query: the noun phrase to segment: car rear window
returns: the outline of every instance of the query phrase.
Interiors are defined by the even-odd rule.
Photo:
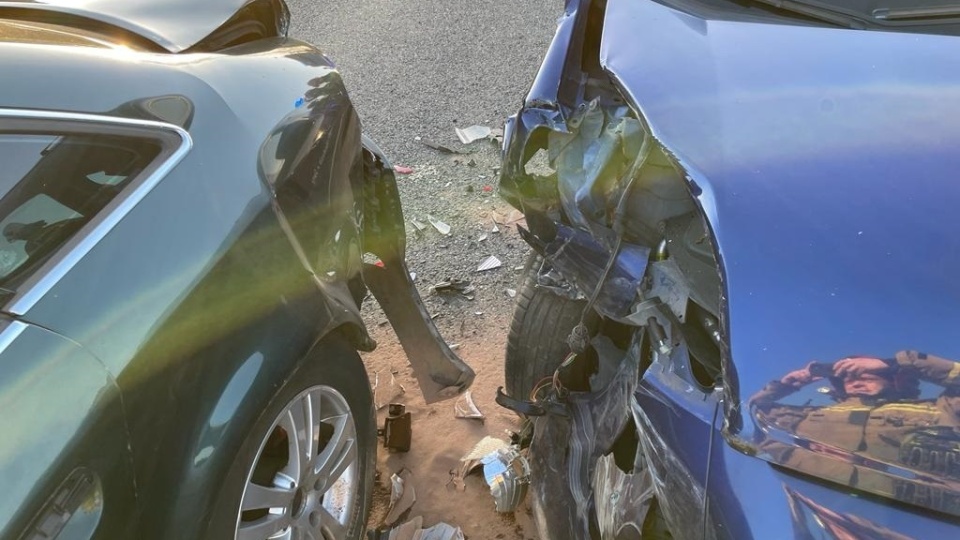
[[[0,252],[0,288],[10,291],[55,253],[106,207],[160,155],[163,149],[160,141],[123,135],[91,133],[13,133],[0,131]]]

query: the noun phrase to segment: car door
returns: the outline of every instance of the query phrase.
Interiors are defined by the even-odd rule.
[[[136,496],[131,474],[131,459],[118,387],[102,365],[89,353],[74,343],[48,330],[5,317],[0,317],[0,412],[0,476],[3,480],[3,490],[0,494],[0,536],[4,539],[27,540],[55,538],[83,540],[127,537],[136,508]]]

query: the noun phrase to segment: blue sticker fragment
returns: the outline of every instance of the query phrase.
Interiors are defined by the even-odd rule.
[[[304,97],[299,97],[295,102],[294,104],[295,108],[299,108],[303,106],[305,102],[305,101]]]

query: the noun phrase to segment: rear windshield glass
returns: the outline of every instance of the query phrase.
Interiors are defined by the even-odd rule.
[[[105,207],[160,154],[162,148],[158,141],[106,134],[21,134],[0,132],[0,258],[0,288],[10,291],[69,240]]]

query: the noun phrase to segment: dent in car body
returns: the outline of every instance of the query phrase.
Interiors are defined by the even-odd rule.
[[[960,260],[943,222],[931,216],[948,216],[960,193],[952,180],[960,131],[946,119],[956,107],[956,38],[940,36],[863,32],[809,26],[709,20],[653,2],[607,1],[598,59],[605,73],[681,176],[715,250],[717,303],[698,302],[718,317],[723,383],[708,396],[723,407],[723,426],[701,414],[698,420],[674,418],[697,409],[683,393],[661,391],[672,384],[654,364],[645,374],[638,391],[640,440],[646,454],[677,456],[662,478],[694,478],[691,486],[657,492],[669,501],[700,493],[676,512],[664,512],[673,527],[695,507],[708,526],[677,529],[695,538],[709,531],[731,538],[763,537],[792,523],[782,487],[754,489],[752,482],[778,474],[751,455],[831,483],[827,506],[854,520],[869,520],[895,531],[910,527],[947,535],[950,520],[917,513],[910,507],[954,514],[958,489],[951,466],[958,454],[952,433],[958,423],[952,409],[924,420],[929,425],[893,442],[914,444],[914,462],[885,454],[867,444],[844,447],[823,436],[802,436],[783,422],[758,423],[748,414],[750,400],[767,385],[819,358],[834,368],[850,357],[885,358],[891,373],[921,374],[920,394],[892,399],[892,406],[921,407],[953,399],[954,372],[948,367],[934,373],[916,363],[895,362],[906,348],[921,347],[949,363],[958,357],[953,333],[960,290],[951,278]],[[502,191],[507,200],[528,214],[557,218],[562,201],[554,183],[528,176],[522,168],[549,131],[565,131],[583,98],[567,89],[576,84],[580,62],[570,62],[586,38],[570,30],[589,3],[568,2],[554,41],[523,109],[506,123]],[[907,504],[894,511],[883,500],[854,496],[850,487]],[[853,473],[895,477],[895,482],[857,482]],[[794,444],[792,452],[764,452],[765,443]],[[832,391],[825,377],[820,399],[827,412]],[[898,422],[873,402],[863,410],[882,414],[883,422]],[[722,460],[737,461],[737,471],[728,475]],[[692,291],[706,278],[687,275]],[[689,447],[710,448],[714,451],[682,455]],[[883,51],[868,61],[855,51]],[[790,459],[807,451],[818,459]],[[603,243],[594,222],[591,232]]]

